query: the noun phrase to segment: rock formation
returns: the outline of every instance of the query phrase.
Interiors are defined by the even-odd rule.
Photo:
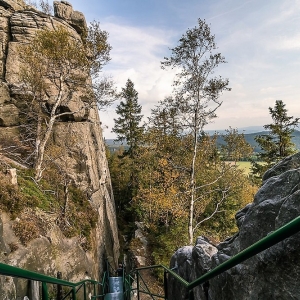
[[[80,247],[79,238],[66,239],[53,221],[52,216],[40,211],[35,213],[47,223],[48,229],[44,234],[30,242],[26,247],[21,245],[11,229],[15,220],[11,220],[7,214],[2,213],[0,220],[0,257],[2,262],[54,276],[60,270],[63,274],[63,279],[74,281],[81,279],[87,276],[97,279],[102,268],[104,257],[110,257],[113,262],[117,262],[119,251],[115,208],[101,127],[97,109],[92,107],[88,113],[75,115],[74,118],[59,122],[55,126],[53,141],[57,147],[64,147],[70,136],[74,136],[77,142],[69,146],[62,160],[68,163],[63,166],[75,185],[83,190],[87,195],[93,206],[99,213],[97,228],[92,233],[93,246],[91,251],[86,252]],[[27,5],[21,0],[0,0],[0,37],[1,41],[0,62],[0,140],[17,139],[20,120],[20,112],[22,108],[22,94],[19,89],[18,74],[19,63],[18,56],[18,47],[24,43],[30,41],[37,31],[42,28],[56,28],[63,25],[77,39],[81,39],[80,35],[87,27],[83,14],[73,10],[72,5],[65,1],[54,1],[54,16],[47,15]],[[68,111],[75,111],[84,104],[84,98],[77,94],[68,104]],[[3,295],[12,295],[16,287],[13,281],[6,284],[6,290],[0,294],[0,299],[6,299]],[[13,252],[8,245],[19,245]]]
[[[236,214],[236,219],[239,230],[237,234],[216,246],[218,251],[214,254],[215,248],[207,242],[199,244],[184,251],[185,248],[178,250],[171,261],[171,267],[178,265],[178,273],[189,282],[222,263],[267,235],[271,232],[281,227],[300,215],[300,152],[283,160],[265,173],[262,186],[255,196],[254,201]],[[298,280],[300,269],[300,232],[281,242],[209,281],[206,293],[202,286],[194,289],[195,299],[225,300],[229,299],[242,300],[272,300],[277,299],[283,300],[300,299],[300,288]],[[178,285],[172,279],[170,289],[170,299],[185,299],[183,287],[178,292]],[[207,254],[206,248],[212,248]]]

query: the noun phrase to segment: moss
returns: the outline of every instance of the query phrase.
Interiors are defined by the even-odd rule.
[[[83,192],[79,189],[75,187],[70,187],[70,199],[67,214],[67,220],[71,226],[66,226],[63,231],[69,237],[73,236],[77,234],[83,236],[82,247],[86,250],[91,250],[91,240],[90,236],[91,234],[91,230],[96,227],[97,222],[98,218],[98,214],[96,210],[92,206]]]
[[[3,169],[0,173],[0,209],[6,211],[14,218],[22,213],[25,209],[29,208],[33,209],[38,208],[44,211],[50,211],[58,215],[57,223],[66,237],[72,237],[77,235],[81,236],[82,246],[85,251],[90,250],[92,245],[91,238],[91,230],[96,227],[98,216],[97,210],[93,208],[85,193],[75,186],[69,186],[69,200],[66,215],[63,215],[65,198],[63,181],[61,176],[57,176],[57,172],[53,171],[45,172],[45,179],[42,179],[38,184],[33,180],[34,176],[34,170],[30,169],[24,170],[18,170],[18,186],[9,184]],[[14,225],[14,230],[16,234],[20,239],[23,244],[25,244],[42,232],[42,225],[34,218],[31,220],[26,219],[19,222]]]

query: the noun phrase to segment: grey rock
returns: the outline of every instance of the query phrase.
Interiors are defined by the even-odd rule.
[[[86,21],[84,16],[81,12],[75,11],[74,11],[72,6],[69,2],[65,1],[54,1],[54,13],[55,17],[65,20],[68,23],[73,27],[74,27],[76,31],[80,34],[85,33],[87,30],[87,26]]]
[[[0,40],[2,44],[2,46],[0,52],[0,80],[3,80],[5,76],[5,68],[7,53],[7,47],[10,36],[9,28],[9,20],[12,14],[13,13],[9,10],[5,9],[4,7],[0,5]],[[2,91],[2,86],[1,89]]]
[[[19,124],[19,111],[17,107],[13,104],[9,104],[1,107],[0,105],[0,126],[5,127],[14,126]]]
[[[59,121],[55,126],[52,138],[55,146],[62,149],[61,166],[71,178],[74,184],[85,192],[89,199],[93,208],[98,212],[98,223],[92,233],[92,249],[85,252],[80,244],[80,237],[67,239],[55,224],[55,219],[46,213],[35,211],[40,214],[42,219],[48,220],[49,230],[41,233],[40,237],[33,240],[25,247],[14,234],[12,227],[16,220],[11,219],[8,215],[2,213],[0,224],[0,261],[6,263],[53,276],[59,271],[63,271],[63,278],[72,281],[78,281],[85,278],[87,270],[91,278],[98,279],[103,270],[104,257],[111,257],[112,264],[117,262],[119,255],[119,247],[114,200],[99,115],[95,104],[88,110],[81,109],[89,99],[85,99],[85,91],[81,90],[73,94],[73,98],[60,109],[74,112],[73,118]],[[0,59],[0,135],[1,147],[18,145],[20,119],[19,115],[26,107],[26,93],[23,85],[19,78],[20,60],[20,50],[23,45],[31,41],[37,31],[43,28],[55,29],[59,26],[63,26],[78,40],[86,25],[84,15],[78,12],[74,12],[71,5],[64,0],[57,6],[67,8],[65,15],[50,16],[22,5],[22,1],[15,0],[5,1],[0,1],[0,40],[1,44]],[[23,280],[13,280],[7,279],[0,277],[0,299],[23,299],[25,295],[17,294],[27,289],[27,283]],[[16,245],[17,250],[11,251],[9,245]],[[48,103],[51,104],[51,89],[49,95]],[[1,142],[5,140],[6,146]],[[3,222],[3,233],[1,227]]]
[[[25,8],[26,6],[23,0],[0,0],[0,6],[1,6],[6,9],[15,11],[17,10],[21,10]]]
[[[209,256],[197,255],[193,256],[190,252],[198,252],[192,249],[185,253],[180,252],[175,254],[171,261],[171,268],[174,264],[174,260],[181,253],[180,261],[177,258],[177,263],[189,268],[185,270],[182,266],[178,265],[179,274],[189,282],[195,278],[190,274],[197,274],[214,268],[226,261],[241,251],[300,215],[300,152],[283,160],[265,173],[263,184],[255,196],[254,201],[236,214],[236,219],[239,230],[234,236],[216,246],[218,250],[209,260]],[[300,232],[279,243],[210,280],[208,292],[206,295],[195,294],[195,299],[226,300],[230,299],[239,300],[285,300],[300,299],[300,288],[298,280],[300,272]],[[184,295],[184,291],[176,291],[177,282],[171,282],[173,290]],[[186,299],[176,297],[171,299]],[[198,293],[196,288],[194,293]]]
[[[290,156],[286,158],[285,159],[274,166],[265,173],[263,177],[263,181],[265,181],[272,177],[277,176],[286,171],[295,169],[300,168],[300,152],[297,153],[297,154]]]
[[[2,82],[0,82],[0,106],[4,104],[5,103],[10,102],[11,98],[10,97],[10,92],[8,87],[6,83]]]
[[[204,237],[198,237],[195,246],[186,246],[177,250],[173,256],[170,263],[170,268],[174,270],[178,274],[186,280],[186,281],[191,282],[203,275],[211,268],[212,258],[217,252],[217,248],[213,245]],[[186,290],[184,286],[177,281],[173,276],[169,275],[168,279],[169,285],[169,299],[180,300],[188,299],[188,295]],[[202,285],[194,288],[194,298],[200,300],[207,299],[208,285]]]

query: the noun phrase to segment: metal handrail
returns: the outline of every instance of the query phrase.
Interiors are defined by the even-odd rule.
[[[139,272],[140,270],[161,268],[171,276],[185,286],[189,295],[189,299],[193,299],[192,289],[197,286],[202,284],[222,273],[231,268],[278,243],[300,231],[300,216],[273,232],[269,233],[268,235],[231,258],[192,282],[190,284],[184,279],[172,270],[162,265],[158,265],[136,268],[137,278],[140,276]],[[65,286],[72,288],[69,294],[72,294],[72,299],[76,300],[76,293],[83,285],[85,291],[85,284],[90,283],[94,285],[94,294],[96,294],[96,290],[95,286],[99,285],[105,288],[105,282],[109,273],[104,273],[104,275],[101,283],[97,281],[88,279],[75,283],[59,279],[16,267],[0,263],[0,274],[3,275],[42,282],[42,300],[48,300],[48,294],[47,283]],[[91,299],[96,299],[103,296],[104,295],[93,295]],[[130,282],[130,278],[125,280],[125,282]],[[84,292],[84,300],[86,300],[86,295]],[[139,294],[139,287],[136,288]],[[124,294],[128,293],[125,289]],[[154,294],[153,294],[153,296],[159,296]],[[79,285],[79,288],[76,290]]]
[[[172,270],[162,265],[156,265],[137,268],[136,271],[148,269],[161,268],[173,277],[178,281],[186,288],[189,295],[189,299],[193,299],[192,289],[199,285],[204,283],[229,269],[239,264],[263,251],[267,249],[300,231],[300,216],[297,217],[285,225],[274,231],[270,233],[265,237],[243,250],[234,256],[213,269],[202,276],[193,281],[189,283],[176,273]],[[137,291],[139,292],[139,287],[137,287]]]
[[[53,284],[65,286],[72,288],[69,294],[72,294],[72,300],[76,300],[76,293],[83,285],[84,287],[86,283],[90,283],[94,285],[94,294],[95,292],[95,285],[103,285],[99,282],[91,279],[86,279],[76,283],[74,283],[64,280],[58,279],[54,277],[49,276],[20,268],[0,263],[0,274],[3,275],[30,280],[37,281],[42,283],[42,300],[48,300],[48,293],[47,284]],[[88,299],[84,293],[84,300]],[[76,287],[80,287],[76,292]]]

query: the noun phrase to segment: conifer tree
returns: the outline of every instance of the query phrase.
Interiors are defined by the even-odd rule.
[[[144,129],[144,125],[140,125],[141,120],[143,116],[141,113],[142,107],[138,103],[138,93],[134,87],[134,83],[128,78],[125,88],[122,88],[121,96],[124,100],[117,106],[116,111],[119,117],[116,119],[114,119],[115,124],[111,132],[117,133],[117,137],[116,141],[125,141],[129,147],[127,154],[132,158],[133,158],[140,143]]]
[[[252,161],[252,173],[255,178],[261,178],[265,171],[269,169],[279,161],[286,157],[295,153],[295,146],[291,141],[294,128],[298,125],[300,118],[295,118],[292,116],[288,116],[286,106],[282,100],[276,100],[274,108],[269,107],[269,111],[273,121],[273,123],[265,125],[264,128],[269,131],[268,134],[263,135],[259,135],[254,139],[259,145],[262,151],[258,156],[259,160],[264,163],[261,163]]]

